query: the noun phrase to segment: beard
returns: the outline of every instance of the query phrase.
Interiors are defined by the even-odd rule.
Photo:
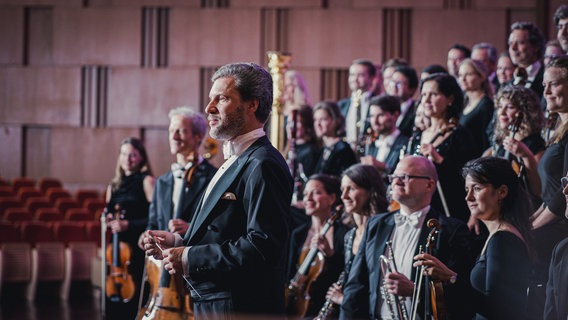
[[[236,108],[233,112],[227,113],[225,118],[219,118],[219,122],[218,126],[210,128],[210,134],[214,139],[223,140],[229,140],[233,138],[243,131],[245,121],[243,111],[243,106],[241,105]]]

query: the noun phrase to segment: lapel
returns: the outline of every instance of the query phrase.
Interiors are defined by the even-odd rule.
[[[159,188],[160,192],[160,199],[164,199],[166,200],[161,202],[165,213],[160,215],[163,225],[167,227],[168,221],[172,218],[173,212],[173,207],[172,196],[173,192],[174,178],[171,171],[165,174],[165,179],[159,180],[160,184]]]
[[[382,219],[382,223],[378,226],[377,231],[376,244],[376,248],[373,253],[374,254],[373,261],[376,261],[378,266],[380,261],[379,256],[385,254],[386,246],[386,242],[390,240],[392,234],[395,228],[394,215],[400,211],[397,211],[393,213],[386,216]],[[379,274],[380,276],[380,269]]]
[[[252,153],[255,150],[265,143],[270,143],[267,137],[263,136],[256,141],[238,157],[236,161],[225,171],[223,175],[212,188],[209,194],[206,202],[203,202],[203,197],[202,197],[198,208],[201,208],[194,216],[190,225],[190,229],[188,231],[188,238],[185,240],[189,241],[194,237],[196,233],[202,226],[217,204],[221,197],[227,190],[227,189],[240,174]]]
[[[393,172],[400,156],[400,151],[403,146],[406,146],[405,137],[402,132],[397,136],[390,149],[386,159],[385,162],[388,166],[390,172]]]
[[[197,167],[188,190],[184,195],[183,207],[181,212],[183,217],[185,212],[190,208],[193,203],[200,200],[198,196],[202,194],[206,186],[207,186],[208,178],[210,179],[207,174],[207,167],[206,160],[202,160],[204,161]]]

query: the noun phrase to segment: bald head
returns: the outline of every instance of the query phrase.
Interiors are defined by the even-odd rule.
[[[430,204],[433,195],[436,190],[437,174],[434,164],[427,158],[420,156],[407,156],[399,161],[393,173],[394,178],[391,183],[392,195],[395,200],[401,204],[401,207],[405,208],[407,212],[412,212],[420,209]]]

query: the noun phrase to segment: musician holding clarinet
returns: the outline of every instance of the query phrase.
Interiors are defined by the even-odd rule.
[[[404,304],[409,319],[415,302],[418,315],[421,319],[428,319],[435,308],[442,307],[440,302],[444,300],[446,319],[464,319],[471,318],[471,312],[468,308],[470,288],[469,283],[469,273],[474,261],[470,249],[470,234],[465,223],[453,218],[449,218],[431,206],[431,199],[436,189],[437,175],[435,166],[427,158],[419,156],[407,156],[400,161],[390,178],[393,198],[402,205],[400,210],[371,217],[366,226],[364,234],[347,281],[344,287],[344,297],[340,315],[341,319],[367,318],[374,319],[390,319],[394,316],[391,311]],[[452,272],[431,276],[431,280],[441,281],[444,293],[439,294],[439,299],[432,300],[429,304],[424,302],[430,295],[423,292],[426,285],[418,290],[422,298],[413,300],[415,285],[413,281],[419,272],[412,268],[414,258],[425,244],[431,231],[426,223],[431,220],[437,221],[439,227],[437,240],[432,243],[431,253],[448,266]],[[380,255],[391,256],[396,265],[392,272],[382,272],[380,262]],[[381,292],[391,294],[395,297],[382,296]],[[391,243],[392,255],[387,243]],[[397,306],[389,305],[389,301]]]

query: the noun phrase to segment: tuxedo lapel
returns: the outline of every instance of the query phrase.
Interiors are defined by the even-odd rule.
[[[188,189],[187,193],[184,194],[183,208],[181,208],[182,218],[184,214],[195,201],[200,201],[198,195],[201,195],[203,191],[207,185],[207,180],[208,178],[205,172],[205,164],[200,164],[196,169],[196,171]]]
[[[159,216],[162,220],[163,225],[167,226],[169,221],[172,217],[173,211],[173,204],[172,199],[174,180],[173,174],[170,172],[167,174],[160,187],[159,190],[161,190],[160,195],[160,199],[165,199],[162,201],[163,209],[164,214]]]
[[[212,188],[205,202],[201,199],[198,212],[194,215],[189,231],[188,229],[189,237],[185,240],[190,241],[192,238],[201,227],[213,210],[227,189],[234,181],[237,178],[244,167],[253,151],[259,146],[259,141],[264,138],[260,138],[240,156],[237,159],[224,173],[223,175]]]

